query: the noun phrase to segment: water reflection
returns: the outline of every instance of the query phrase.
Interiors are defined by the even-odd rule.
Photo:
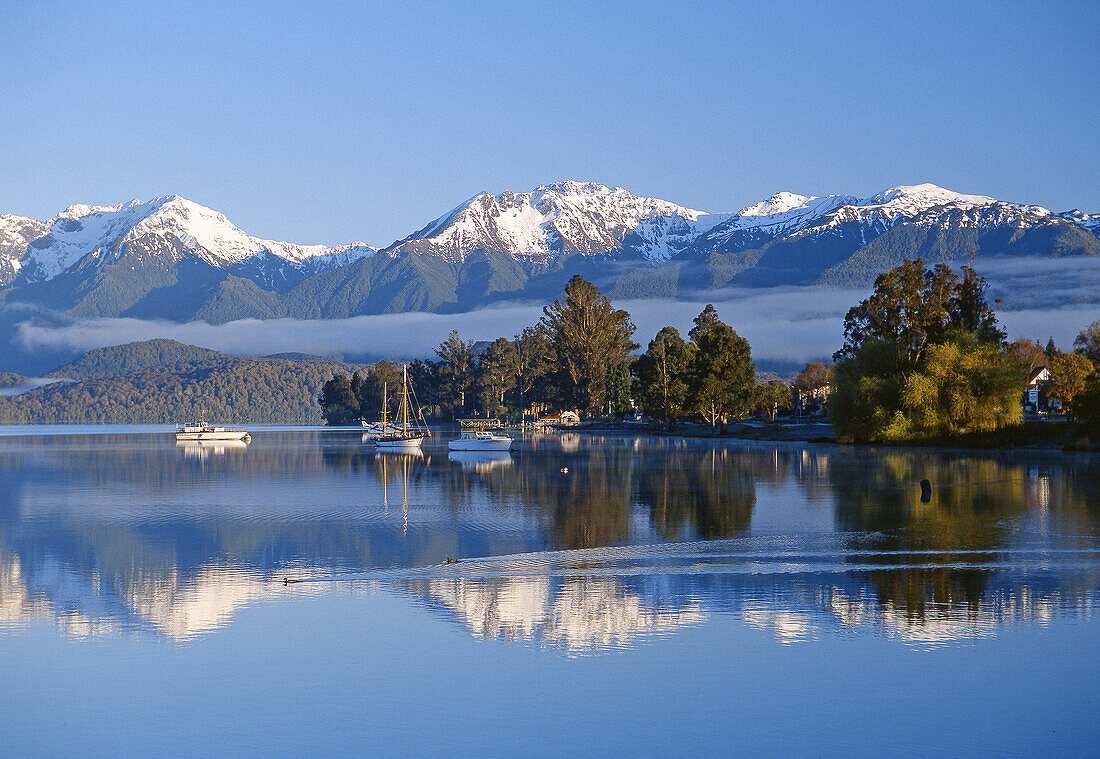
[[[513,463],[510,453],[506,451],[453,451],[448,454],[448,460],[461,466],[464,471],[472,471],[482,475],[496,468],[509,466]]]
[[[324,578],[342,578],[356,588],[387,587],[460,624],[474,635],[584,653],[619,648],[727,613],[786,642],[857,632],[881,635],[923,646],[993,635],[1004,624],[1094,615],[1100,584],[1100,467],[1094,458],[1050,455],[967,455],[612,437],[528,438],[511,455],[445,454],[445,435],[416,456],[378,454],[352,434],[258,433],[247,448],[179,449],[164,435],[0,436],[0,630],[48,619],[74,634],[142,632],[179,640],[220,629],[245,605],[333,588]],[[919,480],[933,482],[932,500],[921,503]],[[285,575],[307,581],[284,587]]]
[[[210,456],[223,456],[231,452],[240,452],[246,450],[249,442],[242,440],[212,441],[176,441],[176,447],[186,458],[197,459],[204,459]]]

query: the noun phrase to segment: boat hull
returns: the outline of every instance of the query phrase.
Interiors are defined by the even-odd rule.
[[[176,442],[207,442],[230,441],[245,441],[250,439],[249,433],[245,431],[237,431],[225,430],[214,432],[177,432],[175,436]]]
[[[420,451],[424,436],[395,440],[387,440],[379,438],[371,440],[377,449],[384,452],[388,451],[399,452]]]
[[[490,439],[470,440],[461,439],[448,442],[449,450],[454,451],[482,452],[491,451],[508,451],[513,443],[512,439]]]

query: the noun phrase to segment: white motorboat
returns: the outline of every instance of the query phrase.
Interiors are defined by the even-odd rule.
[[[419,451],[424,438],[430,435],[426,428],[422,428],[415,417],[410,426],[410,406],[408,398],[407,366],[403,366],[403,380],[398,417],[401,423],[395,430],[391,431],[386,416],[387,411],[386,396],[384,391],[383,416],[381,424],[383,433],[375,437],[370,441],[382,452],[412,452]],[[417,418],[424,419],[418,409]]]
[[[460,438],[449,442],[448,446],[451,451],[508,451],[512,444],[513,438],[503,435],[499,435],[490,431],[471,430],[462,432]]]
[[[177,426],[175,434],[176,441],[197,442],[236,441],[250,441],[250,434],[246,431],[228,429],[224,427],[214,426],[202,420],[194,422],[190,422]]]

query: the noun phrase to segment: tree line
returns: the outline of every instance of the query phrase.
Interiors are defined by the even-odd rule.
[[[627,311],[614,308],[609,297],[578,274],[569,281],[560,297],[544,308],[542,318],[510,339],[502,337],[481,345],[464,339],[454,330],[435,350],[436,359],[412,361],[408,366],[409,381],[416,399],[427,415],[447,419],[474,415],[518,417],[551,409],[575,409],[585,417],[620,416],[637,408],[669,427],[694,419],[722,428],[731,420],[757,410],[772,416],[791,407],[791,387],[777,379],[758,383],[749,343],[719,317],[715,308],[709,304],[695,319],[686,341],[673,326],[663,327],[639,356],[631,355],[641,347],[634,341],[635,327]],[[374,365],[368,374],[338,375],[326,384],[318,400],[328,424],[349,424],[360,418],[375,419],[381,414],[384,387],[397,388],[401,380],[401,370],[389,360]],[[829,369],[818,362],[808,367],[801,378],[808,389],[828,384]],[[397,401],[391,389],[389,413],[395,412]]]
[[[835,388],[827,408],[839,441],[894,441],[946,437],[957,433],[986,432],[1021,422],[1024,384],[1035,365],[1050,366],[1053,393],[1069,416],[1095,429],[1100,413],[1100,322],[1094,322],[1077,337],[1073,354],[1061,353],[1050,340],[1046,350],[1023,338],[1009,344],[986,297],[988,285],[971,264],[963,265],[960,277],[943,263],[927,269],[921,258],[909,260],[877,278],[872,295],[848,311],[844,321],[845,345],[835,353]]]
[[[1020,423],[1022,394],[1029,372],[1040,363],[1052,372],[1050,391],[1068,415],[1094,427],[1100,415],[1100,322],[1093,323],[1078,336],[1072,352],[1060,352],[1050,340],[1045,348],[1022,338],[1009,343],[987,298],[988,284],[970,262],[956,272],[942,263],[929,269],[919,257],[877,277],[872,294],[849,310],[844,320],[844,344],[833,356],[835,363],[809,362],[793,382],[758,379],[749,343],[707,304],[685,337],[673,326],[662,327],[640,354],[631,317],[584,277],[574,275],[559,298],[544,308],[542,318],[510,339],[501,337],[486,344],[463,340],[455,330],[435,349],[435,359],[414,361],[408,366],[410,383],[420,405],[434,418],[521,416],[549,409],[575,409],[587,418],[621,415],[635,409],[668,428],[690,421],[724,429],[729,422],[757,412],[772,418],[795,407],[820,410],[825,404],[838,438],[845,441],[896,441],[987,431]],[[400,368],[384,360],[364,375],[340,375],[327,382],[318,400],[326,422],[339,425],[380,415],[384,385],[399,386]],[[397,402],[391,393],[391,414]]]

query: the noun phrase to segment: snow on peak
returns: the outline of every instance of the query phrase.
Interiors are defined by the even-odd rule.
[[[541,186],[534,191],[548,190],[563,196],[579,196],[608,195],[615,192],[626,192],[620,188],[610,188],[597,182],[582,182],[571,180],[564,180]]]
[[[97,248],[120,255],[124,244],[150,236],[177,241],[192,254],[214,266],[229,266],[261,253],[269,253],[296,265],[315,259],[319,261],[329,257],[342,261],[360,253],[364,256],[375,251],[367,246],[345,246],[339,250],[320,245],[300,245],[251,237],[239,229],[221,213],[173,193],[146,201],[136,200],[114,206],[72,205],[49,222],[49,232],[30,246],[23,265],[32,281],[52,279]]]
[[[968,195],[954,192],[930,183],[924,183],[910,186],[900,186],[887,189],[859,203],[862,206],[878,206],[891,207],[900,210],[909,210],[914,208],[922,210],[935,206],[953,204],[972,206],[988,205],[997,201],[992,197],[977,195]]]
[[[834,195],[820,197],[802,195],[786,191],[777,193],[766,200],[749,206],[738,212],[725,227],[725,231],[746,230],[752,229],[771,234],[776,234],[798,228],[834,210],[844,204],[856,200],[852,196]]]
[[[739,212],[739,216],[768,216],[789,211],[804,205],[807,201],[817,199],[784,191],[775,194],[766,200],[744,208]]]
[[[663,200],[639,197],[623,189],[593,182],[561,181],[540,186],[528,192],[481,193],[394,245],[391,250],[407,245],[420,249],[424,242],[453,260],[462,260],[471,252],[481,249],[503,250],[517,257],[551,257],[556,250],[566,249],[588,255],[606,253],[620,248],[624,237],[646,220],[674,216],[694,221],[704,214]]]

